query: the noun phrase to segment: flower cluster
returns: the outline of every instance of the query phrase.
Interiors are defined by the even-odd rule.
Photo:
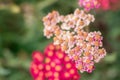
[[[66,39],[66,37],[70,36],[71,34],[71,36],[75,34],[86,26],[87,26],[91,23],[89,22],[94,22],[94,20],[95,20],[93,15],[89,14],[87,14],[82,10],[76,9],[74,13],[75,14],[70,14],[66,16],[60,15],[57,11],[53,11],[53,12],[48,14],[48,15],[43,18],[44,26],[44,36],[46,36],[48,38],[52,37],[54,35],[57,37],[54,37],[56,41],[56,44],[60,44],[60,42],[62,42],[61,40],[59,43],[58,39],[58,37],[60,41],[62,37],[63,38],[64,38],[65,41]],[[72,30],[73,30],[73,32],[69,32]],[[67,34],[66,36],[64,35]]]
[[[75,61],[76,67],[77,68],[82,72],[84,72],[85,71],[90,73],[91,72],[94,70],[94,63],[95,63],[99,62],[101,58],[103,58],[106,54],[106,52],[104,48],[102,48],[102,41],[103,37],[102,37],[100,32],[98,31],[97,33],[96,31],[92,32],[86,32],[84,28],[89,25],[89,24],[95,20],[93,15],[85,13],[83,10],[76,9],[74,13],[75,14],[70,14],[66,16],[64,16],[60,15],[57,11],[53,11],[53,12],[48,14],[47,16],[43,18],[44,26],[45,26],[44,31],[44,35],[48,38],[54,36],[54,44],[56,45],[60,45],[63,51],[68,54],[69,58]]]
[[[100,4],[99,0],[79,0],[79,4],[80,6],[86,8],[84,9],[88,11],[95,8],[99,8]]]
[[[55,46],[52,44],[51,44],[45,49],[44,54],[44,56],[41,52],[37,51],[33,52],[33,59],[30,69],[32,75],[34,79],[35,80],[47,80],[45,79],[50,80],[79,80],[80,76],[78,73],[78,72],[74,65],[75,63],[71,61],[65,53],[61,51],[60,47],[59,46]]]
[[[88,11],[95,8],[102,8],[103,10],[107,10],[113,8],[118,8],[119,6],[120,1],[118,0],[78,0],[78,3],[80,7],[82,7],[87,11]],[[118,5],[118,6],[117,7],[117,5]]]
[[[120,1],[118,0],[100,0],[100,2],[102,9],[106,10],[111,9],[114,5],[119,5]],[[117,4],[117,3],[118,3],[119,4]],[[118,6],[116,6],[116,7],[117,7]]]

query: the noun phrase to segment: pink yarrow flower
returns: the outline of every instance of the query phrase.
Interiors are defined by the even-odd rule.
[[[99,8],[100,4],[99,0],[79,0],[79,2],[78,2],[80,6],[84,8],[84,9],[88,11],[95,8]]]
[[[62,51],[61,50],[59,46],[55,46],[52,44],[51,44],[47,46],[44,52],[44,54],[40,53],[42,52],[37,51],[33,52],[32,59],[33,57],[33,60],[31,64],[30,69],[31,75],[32,75],[34,80],[47,80],[45,79],[50,80],[79,80],[80,76],[77,71],[77,70],[74,65],[75,63],[70,60],[66,54]]]
[[[78,3],[80,7],[82,7],[87,11],[92,10],[90,9],[102,8],[103,10],[107,10],[116,8],[120,7],[119,5],[120,1],[118,0],[78,0]],[[118,6],[117,7],[117,5],[118,5]]]
[[[85,72],[91,73],[94,69],[94,63],[96,63],[100,61],[101,59],[105,57],[106,53],[106,51],[103,47],[103,46],[102,42],[103,38],[100,31],[89,32],[85,31],[85,27],[90,25],[89,24],[92,22],[94,22],[95,19],[93,15],[85,13],[85,11],[77,9],[76,9],[74,13],[75,14],[70,14],[66,16],[61,15],[56,11],[54,11],[43,18],[44,26],[45,26],[44,31],[44,35],[48,38],[49,38],[53,36],[54,41],[54,45],[59,45],[64,52],[68,55],[70,59],[74,61],[76,65],[75,65],[78,70],[79,68],[80,72],[82,72],[87,71]],[[51,22],[51,25],[47,24],[47,22]],[[55,20],[55,24],[53,21],[53,24],[51,20]],[[53,17],[56,15],[57,15],[57,17]],[[52,19],[48,19],[51,17],[52,17]],[[45,34],[48,33],[50,32],[50,34]],[[59,55],[58,53],[57,55]],[[49,29],[50,27],[50,30]]]
[[[101,5],[101,7],[104,11],[105,10],[111,9],[114,5],[119,5],[120,1],[118,0],[99,0]],[[117,3],[118,3],[119,4],[117,4]]]

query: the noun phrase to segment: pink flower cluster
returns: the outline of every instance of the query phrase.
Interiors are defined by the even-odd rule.
[[[43,18],[44,26],[45,26],[44,31],[44,35],[48,38],[54,36],[54,43],[55,45],[59,45],[62,49],[62,51],[64,51],[68,54],[69,58],[75,61],[76,67],[77,68],[82,72],[84,72],[85,71],[90,73],[91,72],[94,70],[94,63],[96,63],[100,61],[106,54],[106,52],[104,48],[102,48],[102,41],[103,37],[102,37],[100,32],[98,31],[99,32],[93,31],[95,32],[89,32],[85,31],[85,27],[89,25],[89,24],[95,20],[93,15],[85,13],[83,10],[76,9],[74,13],[75,14],[70,14],[66,16],[61,15],[56,11],[54,11]]]
[[[84,27],[89,25],[91,23],[89,22],[94,22],[95,19],[93,15],[85,13],[83,10],[76,9],[74,13],[75,14],[70,14],[66,16],[60,15],[57,11],[53,11],[53,12],[48,14],[47,16],[43,17],[44,27],[44,36],[46,36],[48,38],[52,37],[54,35],[57,37],[54,37],[55,39],[59,37],[59,39],[63,38],[63,36],[65,40],[66,38],[66,37],[71,35],[71,36],[75,34],[77,32],[84,28]],[[60,42],[58,41],[55,42],[56,44],[60,44]],[[67,34],[65,37],[64,34]],[[69,31],[74,30],[71,32]]]
[[[75,63],[71,61],[65,53],[61,51],[60,47],[59,46],[55,46],[52,44],[51,44],[47,46],[44,52],[44,54],[40,53],[42,52],[37,51],[33,52],[33,59],[30,69],[30,71],[34,79],[35,80],[47,80],[45,79],[50,80],[79,80],[80,76],[78,73],[78,72],[74,65]]]
[[[118,7],[114,5],[119,5],[120,1],[118,0],[79,0],[78,3],[80,6],[81,7],[82,7],[87,11],[88,11],[95,8],[103,8],[101,9],[106,10],[110,9],[115,6],[115,8]]]
[[[111,9],[113,5],[120,5],[116,3],[120,3],[120,1],[118,0],[100,0],[101,7],[105,10]]]
[[[100,4],[99,0],[79,0],[79,4],[80,6],[86,8],[84,9],[88,11],[95,8],[99,8]],[[104,1],[105,1],[106,0],[104,0]]]

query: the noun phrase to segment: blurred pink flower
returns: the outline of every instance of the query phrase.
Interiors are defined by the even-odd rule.
[[[120,0],[78,0],[78,3],[80,7],[82,7],[87,11],[92,10],[90,9],[101,8],[104,10],[107,10],[116,8],[120,7],[119,3],[120,5]]]
[[[99,8],[100,4],[99,0],[79,0],[79,2],[78,2],[80,6],[84,8],[84,9],[88,11],[95,8]]]
[[[104,10],[112,9],[114,5],[118,5],[120,4],[116,4],[120,2],[120,0],[99,0],[101,5],[101,8]]]
[[[35,80],[47,80],[45,79],[50,80],[79,80],[80,76],[77,71],[77,69],[76,69],[74,64],[76,63],[72,62],[64,52],[62,52],[59,46],[55,46],[52,44],[51,44],[47,46],[44,52],[44,54],[40,53],[42,52],[37,51],[33,52],[32,59],[33,57],[33,60],[30,67],[30,71],[34,79]]]

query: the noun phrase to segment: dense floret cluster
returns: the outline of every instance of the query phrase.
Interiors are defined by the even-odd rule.
[[[96,63],[100,61],[106,54],[106,50],[103,48],[102,47],[102,41],[103,37],[101,36],[101,32],[97,31],[91,32],[84,31],[86,30],[84,28],[90,24],[92,21],[93,23],[95,19],[93,15],[85,13],[83,10],[76,9],[74,13],[75,14],[70,14],[66,16],[61,15],[56,11],[54,11],[43,18],[44,26],[44,37],[45,35],[48,39],[49,38],[53,36],[54,41],[54,45],[59,45],[64,52],[68,54],[69,58],[73,60],[75,63],[77,68],[82,72],[86,71],[87,72],[91,73],[94,69],[94,63]]]
[[[33,52],[32,59],[33,57],[33,60],[30,67],[30,71],[34,79],[35,80],[47,80],[45,79],[50,80],[79,80],[80,76],[77,69],[75,67],[75,63],[70,60],[66,54],[62,51],[61,52],[60,46],[55,46],[52,44],[51,44],[47,46],[44,52],[44,54],[40,53],[42,52],[37,51]]]

